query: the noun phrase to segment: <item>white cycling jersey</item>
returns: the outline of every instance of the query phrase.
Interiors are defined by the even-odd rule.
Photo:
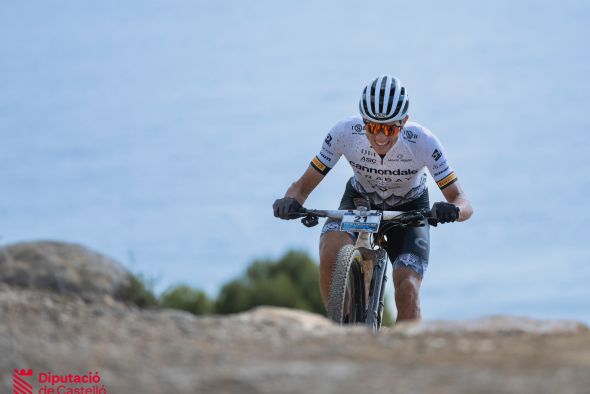
[[[429,130],[415,122],[407,122],[401,131],[395,145],[382,157],[373,150],[365,133],[363,120],[359,117],[351,117],[336,124],[329,132],[318,155],[314,157],[310,164],[316,170],[325,176],[343,155],[352,167],[354,173],[352,185],[356,191],[369,197],[372,203],[386,209],[411,201],[422,195],[426,189],[426,167],[441,190],[455,182],[457,177],[447,160],[444,149],[438,140]]]

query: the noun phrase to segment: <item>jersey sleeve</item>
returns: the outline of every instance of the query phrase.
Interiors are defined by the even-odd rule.
[[[444,148],[436,136],[429,132],[427,132],[424,145],[422,151],[424,163],[428,170],[440,189],[442,190],[454,183],[458,180],[457,176],[449,162]]]
[[[337,124],[330,130],[325,138],[320,151],[310,162],[311,167],[323,175],[326,175],[334,166],[342,155],[342,122]]]

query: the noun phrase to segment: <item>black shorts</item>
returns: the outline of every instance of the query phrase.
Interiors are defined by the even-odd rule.
[[[387,240],[385,248],[392,263],[394,271],[399,268],[406,267],[411,269],[423,277],[428,265],[429,255],[429,237],[430,233],[428,225],[421,227],[409,227],[404,229],[398,228],[391,229],[385,232],[385,235]],[[342,210],[355,209],[354,198],[367,198],[352,187],[350,179],[347,184],[338,209]],[[424,193],[414,200],[391,208],[391,210],[404,211],[408,211],[430,207],[429,202],[428,189]],[[322,230],[322,235],[328,232],[339,231],[340,221],[336,219],[328,219],[325,223]],[[351,237],[356,241],[357,233],[350,232]],[[379,207],[371,204],[371,209],[383,209]]]

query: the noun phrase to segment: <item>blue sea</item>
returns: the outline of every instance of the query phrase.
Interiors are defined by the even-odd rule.
[[[242,274],[253,258],[277,258],[292,247],[307,251],[316,259],[320,226],[309,230],[295,221],[279,221],[272,216],[271,204],[304,172],[333,123],[356,113],[359,94],[366,83],[384,72],[398,76],[409,88],[411,118],[430,129],[441,140],[475,210],[474,218],[464,223],[439,226],[432,231],[431,263],[422,286],[422,310],[425,319],[464,319],[499,313],[590,321],[590,244],[588,240],[590,175],[587,162],[590,127],[590,58],[587,41],[590,34],[590,4],[586,1],[515,1],[475,2],[464,0],[446,2],[352,1],[297,2],[251,1],[84,1],[0,2],[0,235],[2,244],[29,240],[50,239],[84,244],[155,280],[157,291],[185,282],[215,296],[222,284]],[[336,208],[351,170],[343,159],[307,200],[306,207]],[[444,199],[431,180],[431,202]]]

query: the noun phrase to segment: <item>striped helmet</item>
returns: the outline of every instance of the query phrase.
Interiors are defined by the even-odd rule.
[[[388,75],[383,75],[370,82],[364,89],[359,104],[360,113],[363,119],[376,123],[388,123],[403,120],[407,113],[409,105],[409,99],[405,88],[399,79]]]

